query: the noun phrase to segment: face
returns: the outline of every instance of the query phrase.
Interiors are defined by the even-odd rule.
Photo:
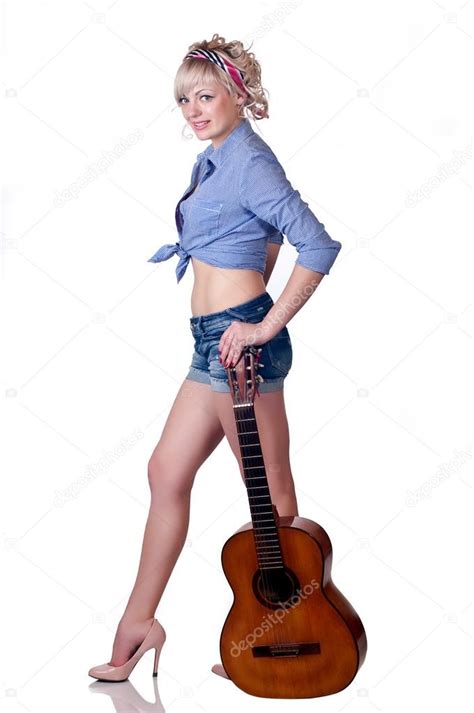
[[[182,110],[184,117],[200,140],[212,140],[213,147],[217,148],[231,131],[239,125],[242,120],[238,115],[244,99],[236,94],[230,96],[225,88],[217,83],[209,83],[205,86],[196,86],[189,92],[189,96],[181,96],[178,103]]]

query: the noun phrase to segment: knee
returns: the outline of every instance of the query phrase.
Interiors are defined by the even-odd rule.
[[[158,496],[162,499],[171,500],[177,499],[185,497],[189,497],[193,482],[192,474],[186,473],[176,464],[176,458],[167,458],[164,454],[155,451],[148,463],[148,482],[152,495]]]

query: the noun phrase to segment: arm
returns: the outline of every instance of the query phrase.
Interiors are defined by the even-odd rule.
[[[290,277],[282,293],[269,311],[260,325],[265,335],[265,341],[272,339],[293,317],[302,307],[314,292],[324,276],[324,274],[310,270],[296,263]]]
[[[276,228],[281,234],[285,234],[289,242],[296,248],[298,255],[292,274],[283,292],[261,324],[266,333],[267,339],[271,339],[287,324],[314,292],[324,275],[328,274],[341,248],[341,243],[331,239],[324,227],[288,180],[282,167],[272,152],[262,151],[253,151],[245,162],[240,178],[240,201],[244,208]]]

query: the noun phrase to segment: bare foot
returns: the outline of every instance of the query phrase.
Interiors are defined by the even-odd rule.
[[[125,620],[121,620],[118,626],[113,645],[112,657],[108,663],[114,666],[120,666],[130,659],[141,644],[145,638],[152,625],[154,616],[145,620],[136,622],[128,622]]]

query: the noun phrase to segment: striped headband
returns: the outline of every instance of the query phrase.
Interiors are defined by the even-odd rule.
[[[216,52],[212,50],[202,49],[196,49],[188,53],[185,57],[183,61],[189,58],[207,59],[211,61],[228,74],[239,88],[247,95],[248,91],[245,86],[243,80],[244,73],[227,59],[223,58]]]

